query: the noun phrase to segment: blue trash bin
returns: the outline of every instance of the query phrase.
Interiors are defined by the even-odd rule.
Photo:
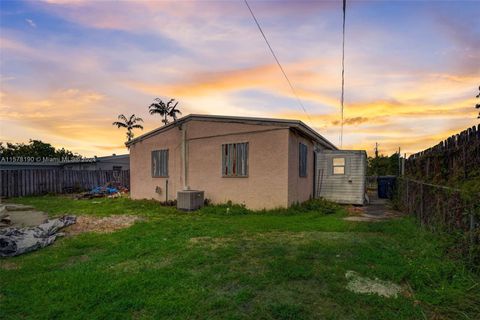
[[[382,199],[392,199],[395,191],[396,185],[396,176],[379,176],[378,178],[377,176],[378,192],[378,197]]]

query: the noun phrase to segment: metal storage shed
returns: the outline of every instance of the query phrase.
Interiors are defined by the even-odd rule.
[[[366,152],[362,150],[322,150],[316,152],[316,168],[315,191],[316,197],[321,197],[331,201],[343,204],[351,204],[364,205],[366,198],[366,179],[367,157]]]

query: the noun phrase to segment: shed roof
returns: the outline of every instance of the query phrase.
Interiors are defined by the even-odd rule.
[[[95,157],[97,161],[103,161],[101,162],[113,160],[125,159],[129,158],[130,155],[128,154],[123,154],[119,155],[113,154],[114,155],[106,156]]]
[[[153,130],[129,141],[125,144],[129,146],[177,126],[178,126],[189,121],[214,121],[221,122],[240,123],[262,125],[268,125],[283,126],[295,129],[309,137],[313,140],[326,147],[336,150],[339,149],[333,144],[300,120],[280,119],[270,118],[248,117],[214,115],[190,114],[166,125]]]

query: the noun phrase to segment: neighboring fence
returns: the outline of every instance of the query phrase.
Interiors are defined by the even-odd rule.
[[[480,177],[480,125],[468,129],[441,142],[435,146],[413,155],[408,158],[405,162],[405,175],[419,180],[439,183],[444,184],[444,183],[460,181],[476,177]]]
[[[470,231],[480,227],[479,211],[480,207],[480,195],[472,196],[467,196],[457,189],[426,183],[406,178],[397,178],[398,199],[397,199],[399,208],[403,211],[416,216],[421,224],[431,229],[435,230],[456,231],[454,230]]]
[[[129,170],[120,171],[106,170],[75,170],[53,169],[20,169],[16,170],[0,170],[0,197],[11,197],[35,195],[40,195],[50,193],[54,194],[75,192],[89,190],[97,186],[102,186],[111,183],[129,188],[130,184],[130,174]]]
[[[397,188],[398,192],[396,201],[400,210],[405,212],[414,215],[421,224],[432,231],[445,231],[459,235],[454,250],[460,251],[474,269],[480,272],[480,196],[478,186],[480,178],[480,125],[468,129],[441,142],[435,146],[411,156],[404,163],[405,168],[404,172],[405,176],[397,180]]]
[[[427,183],[407,178],[397,178],[397,190],[398,190],[396,202],[400,210],[404,212],[415,216],[420,223],[429,230],[436,231],[443,231],[462,234],[461,240],[458,244],[458,249],[467,258],[471,265],[477,268],[480,261],[480,194],[464,194],[461,190]]]

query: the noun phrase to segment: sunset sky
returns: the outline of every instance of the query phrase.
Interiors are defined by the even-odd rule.
[[[57,147],[65,147],[86,156],[126,153],[125,132],[112,126],[118,114],[135,114],[144,118],[145,132],[162,125],[160,116],[149,116],[147,107],[155,97],[179,99],[183,114],[197,113],[301,119],[335,144],[339,144],[342,18],[341,1],[250,1],[251,6],[305,106],[309,118],[301,109],[266,46],[243,1],[162,1],[150,2],[59,0],[33,1],[2,1],[0,23],[0,141],[26,142],[30,139],[40,139]],[[397,1],[348,1],[346,26],[345,121],[344,148],[365,149],[371,154],[376,141],[382,153],[390,153],[401,147],[403,152],[412,153],[431,146],[455,133],[478,123],[475,97],[480,83],[480,1]]]

